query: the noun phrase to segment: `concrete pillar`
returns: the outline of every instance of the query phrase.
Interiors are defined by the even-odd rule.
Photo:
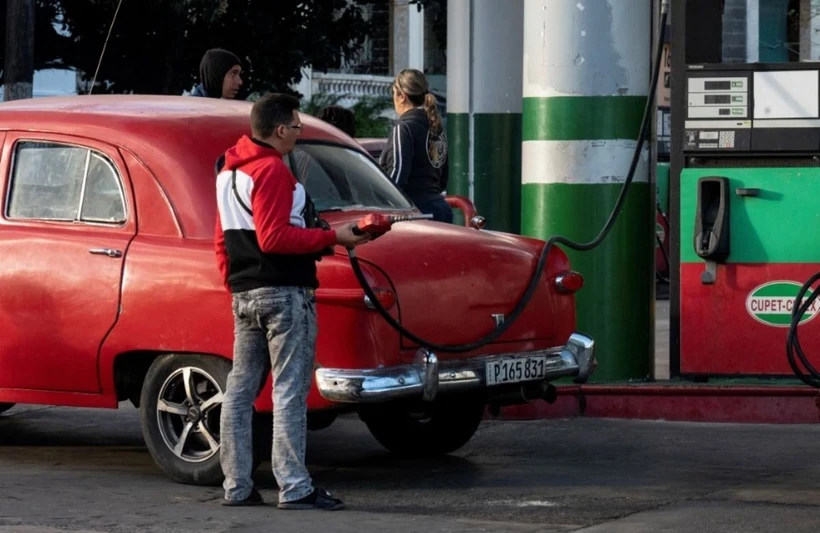
[[[407,0],[391,0],[391,44],[390,65],[391,75],[395,75],[401,70],[409,67],[409,42],[408,35],[409,13]]]
[[[408,67],[424,72],[425,35],[424,30],[424,10],[417,5],[408,6]]]
[[[587,242],[595,237],[608,218],[628,172],[650,84],[651,2],[640,0],[525,0],[523,75],[522,233],[544,239],[559,233],[578,242]],[[648,178],[648,154],[646,147],[622,211],[607,239],[595,250],[584,252],[567,251],[574,269],[582,273],[587,283],[577,297],[577,329],[593,334],[600,366],[592,378],[597,382],[644,378],[650,375],[654,269],[653,251],[654,203]]]
[[[800,61],[816,61],[820,60],[820,15],[820,0],[800,0]]]
[[[417,5],[410,5],[407,0],[391,0],[391,37],[392,41],[391,64],[391,71],[393,75],[406,68],[413,68],[424,72],[424,11]]]
[[[522,81],[521,58],[523,51],[523,1],[449,0],[448,5],[448,99],[448,136],[450,143],[450,193],[469,195],[481,215],[486,216],[488,229],[519,233],[520,227],[521,85]]]
[[[746,0],[746,24],[747,46],[747,63],[753,63],[758,62],[760,57],[760,45],[759,41],[760,35],[760,13],[759,4],[760,0]]]
[[[471,47],[471,0],[449,0],[447,19],[447,121],[449,180],[447,193],[473,198],[471,132],[472,125],[471,108],[471,82],[472,78]]]
[[[300,69],[301,75],[300,81],[290,87],[302,94],[302,98],[305,102],[309,102],[311,100],[313,93],[313,74],[312,67],[304,67]]]

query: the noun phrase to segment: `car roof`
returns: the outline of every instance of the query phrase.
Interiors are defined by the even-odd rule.
[[[10,122],[36,124],[42,128],[57,125],[60,131],[66,131],[66,127],[91,127],[112,128],[143,123],[159,125],[170,125],[195,120],[198,126],[209,125],[216,127],[225,125],[225,119],[237,121],[240,126],[249,129],[249,117],[253,102],[185,96],[143,95],[75,95],[67,96],[24,99],[0,103],[0,115],[5,119],[0,129],[10,129],[14,127]],[[303,134],[311,138],[343,142],[346,136],[326,122],[302,113],[301,118],[305,125]]]
[[[76,96],[34,98],[0,103],[0,131],[18,131],[65,134],[97,140],[131,152],[151,170],[168,194],[179,216],[186,237],[209,238],[213,235],[215,211],[214,165],[217,159],[243,135],[250,135],[250,114],[252,102],[184,96],[134,95],[74,95]],[[362,150],[353,140],[328,123],[305,114],[299,114],[304,127],[300,135],[300,140],[332,142]]]

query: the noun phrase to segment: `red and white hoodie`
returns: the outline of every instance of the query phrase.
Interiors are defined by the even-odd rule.
[[[216,223],[215,244],[218,265],[227,288],[232,292],[240,292],[267,286],[288,286],[317,287],[316,266],[316,253],[336,243],[336,235],[334,230],[307,229],[304,214],[306,202],[305,189],[295,178],[282,159],[282,154],[269,145],[244,135],[225,155],[225,163],[217,177],[216,189],[218,210]],[[236,190],[241,200],[254,214],[249,214],[236,197],[232,185],[232,172],[236,169]]]

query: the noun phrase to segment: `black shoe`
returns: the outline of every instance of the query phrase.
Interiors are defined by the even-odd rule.
[[[260,493],[256,489],[252,489],[251,494],[247,498],[240,500],[233,500],[223,499],[221,503],[225,506],[253,506],[264,505],[264,501]]]
[[[319,488],[315,488],[311,494],[301,499],[288,502],[280,502],[277,508],[289,510],[317,509],[326,510],[338,510],[344,508],[343,502],[339,499],[333,497],[330,493],[323,489]]]

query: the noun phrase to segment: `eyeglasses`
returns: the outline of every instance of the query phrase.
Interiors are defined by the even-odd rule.
[[[296,129],[300,131],[300,133],[304,126],[303,124],[292,125],[286,124],[285,127],[291,129]]]

